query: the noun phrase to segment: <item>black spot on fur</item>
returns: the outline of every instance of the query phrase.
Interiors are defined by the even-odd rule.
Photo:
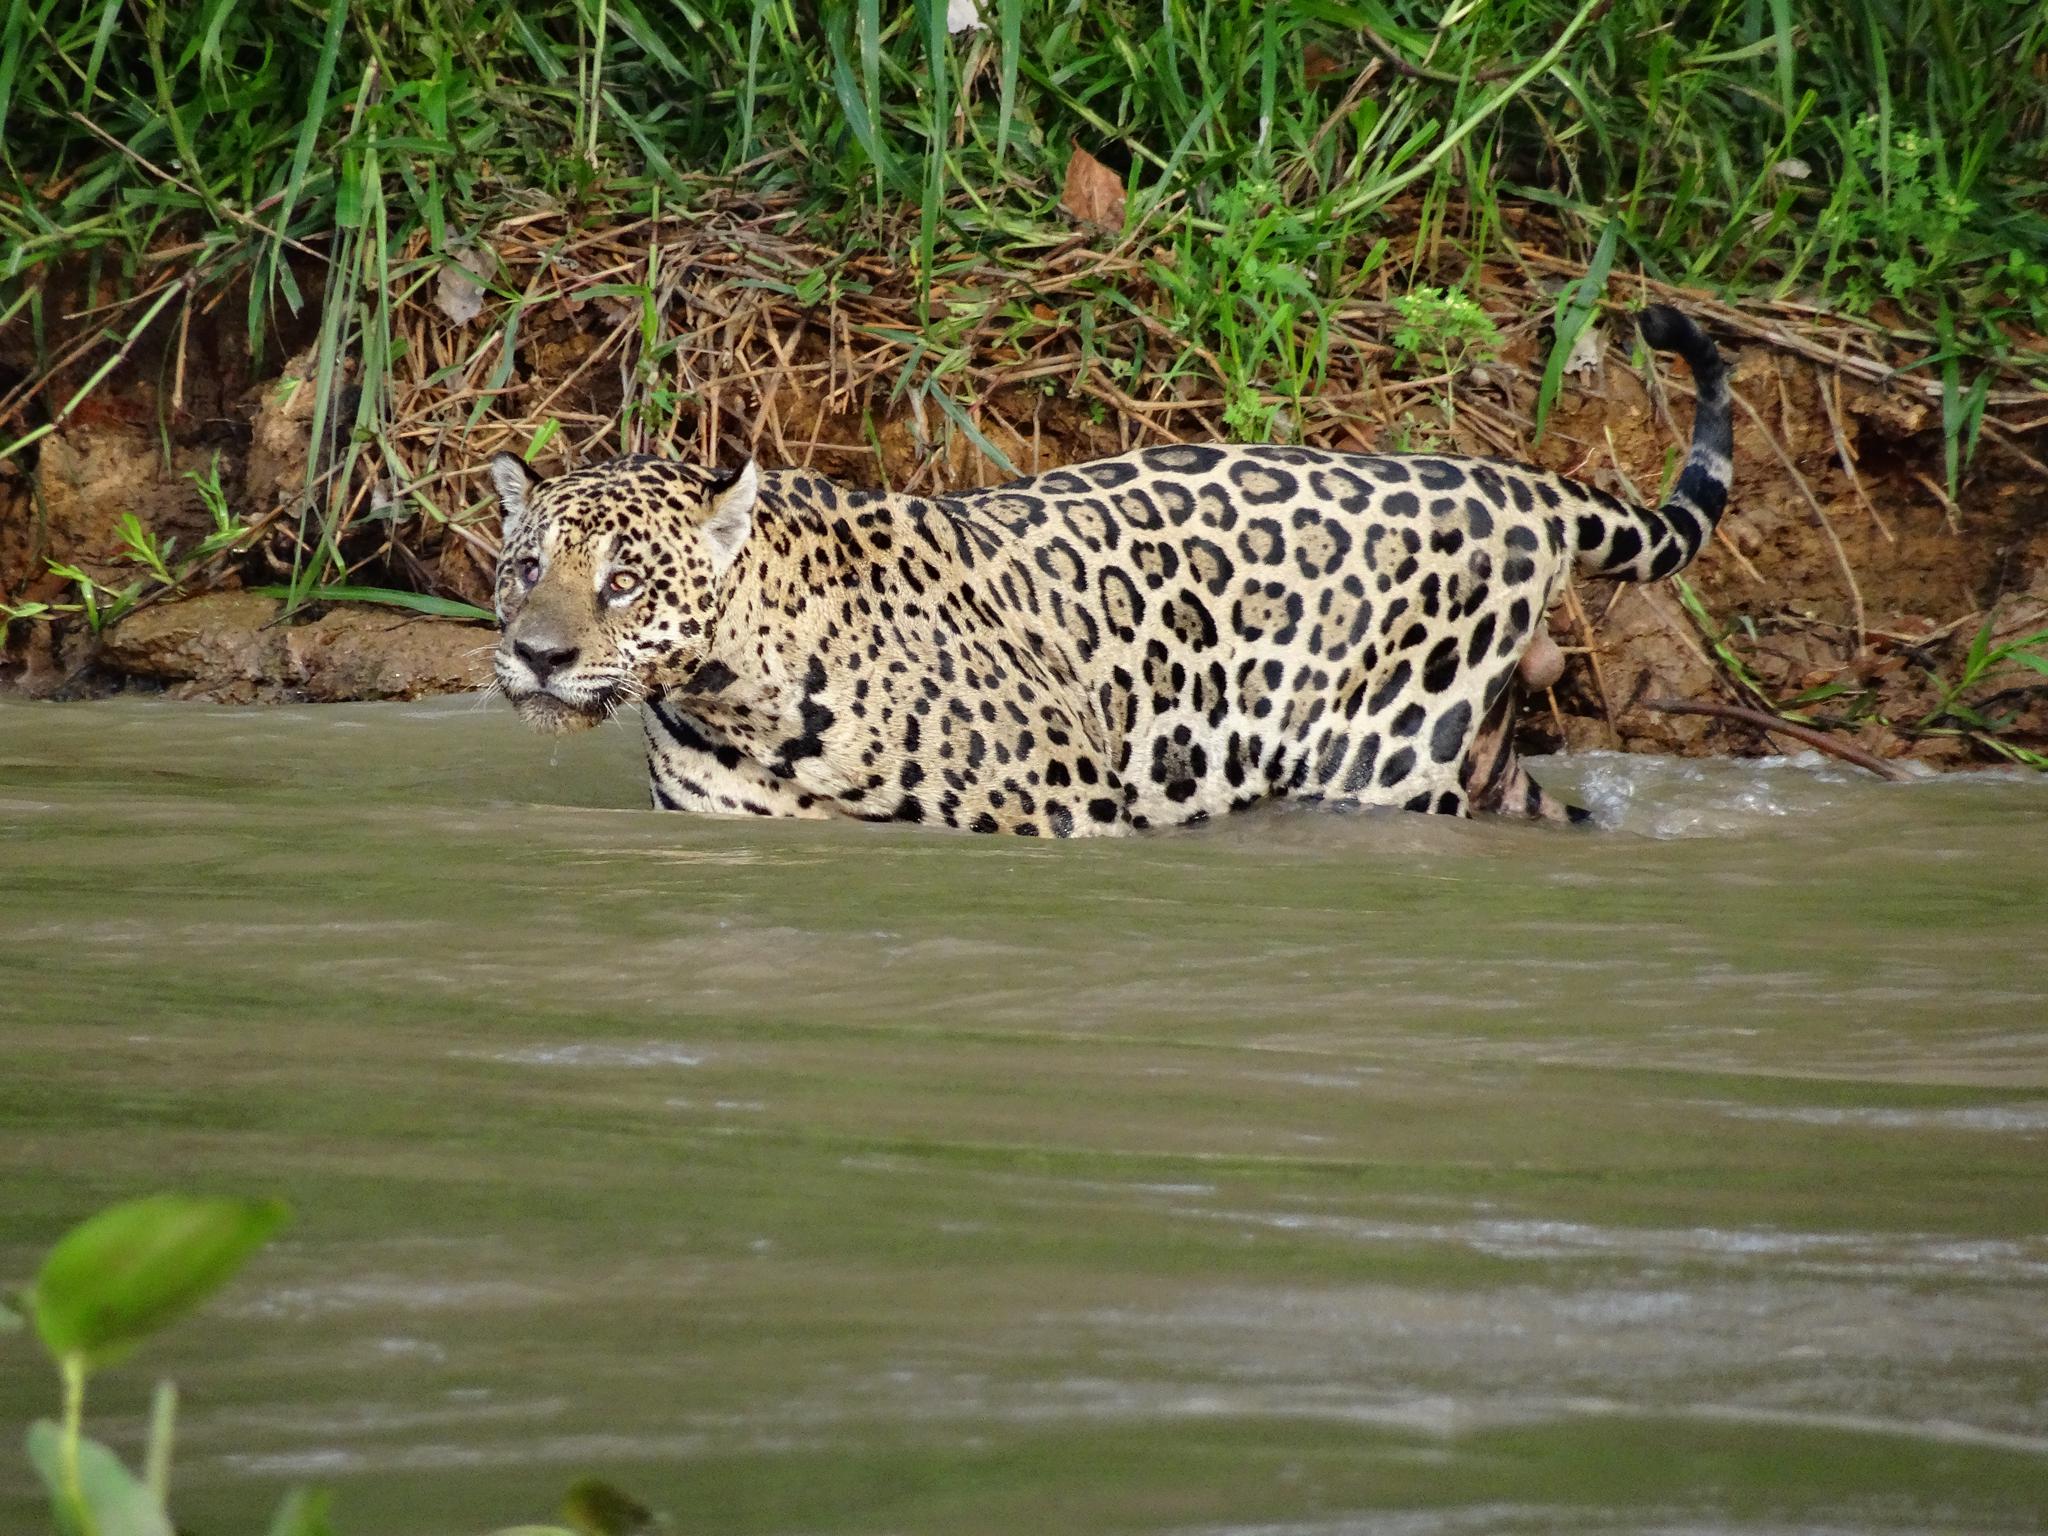
[[[1367,707],[1371,714],[1377,715],[1386,710],[1407,687],[1413,675],[1413,668],[1406,658],[1399,661],[1370,697]]]
[[[1423,687],[1432,694],[1444,692],[1451,687],[1457,676],[1460,664],[1459,643],[1456,636],[1445,636],[1432,647],[1425,662],[1423,674]]]
[[[1642,535],[1636,528],[1624,525],[1614,529],[1611,542],[1602,563],[1610,569],[1624,566],[1633,562],[1642,553],[1643,543]]]
[[[724,663],[714,659],[705,662],[697,668],[690,678],[677,686],[677,692],[700,695],[715,694],[729,687],[736,679],[736,674]]]
[[[1464,748],[1471,724],[1472,712],[1469,702],[1461,700],[1441,715],[1432,729],[1430,741],[1431,758],[1438,763],[1451,763]]]

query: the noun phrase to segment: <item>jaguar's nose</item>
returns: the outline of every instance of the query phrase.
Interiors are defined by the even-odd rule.
[[[579,654],[579,648],[572,644],[553,643],[546,640],[534,641],[514,640],[513,652],[532,672],[536,686],[545,686],[550,676],[574,663]]]

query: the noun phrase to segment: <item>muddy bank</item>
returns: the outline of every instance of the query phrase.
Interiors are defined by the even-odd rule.
[[[101,672],[134,684],[159,687],[172,697],[231,703],[405,699],[478,689],[488,684],[493,633],[488,627],[384,611],[368,606],[314,604],[297,622],[281,622],[284,605],[277,599],[244,592],[219,592],[141,610],[108,633],[93,662]]]
[[[1580,583],[1551,616],[1551,630],[1571,660],[1560,686],[1526,713],[1522,734],[1531,749],[1607,747],[1692,753],[1766,751],[1754,727],[1649,710],[1651,700],[1672,698],[1786,706],[1882,757],[1910,756],[1941,767],[2001,758],[1985,732],[1960,737],[1961,719],[1930,715],[1955,702],[1998,724],[1997,739],[2024,751],[2048,748],[2048,679],[2015,660],[1992,664],[1958,692],[1981,634],[1987,650],[2048,631],[2048,480],[2015,455],[1988,450],[1953,502],[1943,492],[1938,420],[1930,408],[1756,347],[1736,355],[1735,495],[1717,538],[1682,578],[1697,602],[1689,606],[1680,583]],[[1624,496],[1652,494],[1679,434],[1637,375],[1610,356],[1600,378],[1567,396],[1537,457]]]
[[[1753,726],[1653,711],[1662,697],[1786,707],[1882,757],[1911,756],[1945,766],[2048,750],[2048,679],[2012,660],[1970,672],[1970,650],[1988,621],[1991,646],[2048,629],[2048,487],[2040,428],[1988,438],[1953,502],[1944,492],[1940,412],[1923,387],[1822,366],[1797,346],[1736,345],[1736,497],[1720,536],[1678,586],[1580,585],[1551,617],[1568,668],[1557,687],[1530,701],[1523,728],[1529,749],[1609,747],[1688,753],[1772,751]],[[147,336],[84,407],[0,472],[0,599],[27,616],[8,625],[0,687],[65,698],[136,688],[231,702],[411,697],[480,686],[487,677],[489,628],[349,602],[310,606],[291,616],[247,589],[282,581],[306,558],[313,401],[309,351],[267,365],[250,359],[231,324],[204,322]],[[697,356],[676,353],[664,427],[638,436],[652,450],[815,465],[853,484],[939,491],[1005,479],[996,454],[1029,473],[1154,442],[1220,436],[1217,402],[1193,390],[1134,400],[1096,372],[1021,379],[1015,360],[991,351],[958,423],[861,362],[860,328],[840,309],[730,311]],[[629,319],[617,301],[565,293],[527,313],[503,377],[486,403],[455,363],[486,356],[490,310],[415,316],[419,376],[396,382],[386,452],[346,460],[330,441],[313,467],[340,486],[326,503],[351,581],[487,604],[496,519],[479,469],[489,452],[567,422],[540,461],[553,471],[621,432],[648,404],[619,363]],[[1506,318],[1545,308],[1535,294],[1504,288],[1489,303],[1504,319],[1500,356],[1452,379],[1397,378],[1361,307],[1356,372],[1299,408],[1303,440],[1357,450],[1441,447],[1528,457],[1624,495],[1653,496],[1685,438],[1689,386],[1682,369],[1643,375],[1616,333],[1579,360],[1538,443],[1528,433],[1548,339],[1539,325]],[[97,629],[79,603],[81,577],[110,595],[136,587],[136,610]],[[135,550],[136,535],[171,550],[175,587],[147,578]],[[715,301],[709,277],[672,293],[678,326]],[[43,398],[64,398],[95,360],[86,356],[44,381]],[[205,562],[181,564],[228,524],[246,531]],[[0,365],[31,378],[19,335],[0,338]],[[355,383],[346,381],[336,412],[353,411]]]

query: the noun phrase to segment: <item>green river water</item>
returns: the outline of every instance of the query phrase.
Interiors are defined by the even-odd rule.
[[[709,820],[647,812],[632,729],[546,743],[501,711],[454,702],[242,711],[146,702],[0,708],[0,1283],[25,1281],[51,1239],[98,1205],[159,1188],[286,1195],[297,1219],[218,1299],[93,1384],[88,1424],[131,1454],[158,1374],[183,1390],[173,1504],[194,1536],[258,1532],[285,1486],[326,1484],[352,1536],[451,1536],[547,1517],[577,1477],[603,1475],[667,1513],[676,1532],[1236,1533],[2035,1531],[2048,1525],[2048,782],[1996,775],[1894,786],[1804,765],[1577,758],[1546,771],[1617,825],[1601,832],[1295,810],[1139,840],[1060,845],[887,827]],[[45,1529],[19,1437],[58,1397],[31,1338],[0,1335],[0,1533]]]

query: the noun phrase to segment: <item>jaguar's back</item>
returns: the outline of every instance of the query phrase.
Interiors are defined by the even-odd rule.
[[[1655,306],[1642,316],[1646,338],[1689,359],[1700,395],[1690,455],[1669,501],[1648,509],[1527,465],[1458,457],[1356,455],[1287,447],[1162,446],[950,499],[849,492],[810,472],[720,471],[643,459],[577,473],[536,492],[548,514],[507,539],[507,691],[544,724],[642,690],[650,701],[650,769],[658,804],[773,814],[842,814],[1064,836],[1188,821],[1287,794],[1423,810],[1556,812],[1514,764],[1507,725],[1517,667],[1574,560],[1583,572],[1645,579],[1675,571],[1698,552],[1726,503],[1731,438],[1725,369],[1710,341],[1677,313]],[[596,582],[602,625],[579,618],[573,646],[562,626],[588,611],[582,583]],[[523,687],[525,657],[565,679]],[[566,558],[565,588],[543,569]]]

